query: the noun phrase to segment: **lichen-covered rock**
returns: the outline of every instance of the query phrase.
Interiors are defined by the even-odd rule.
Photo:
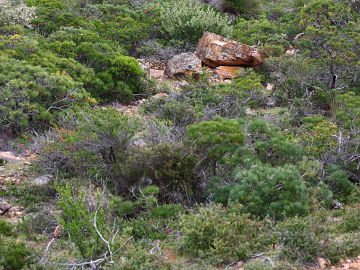
[[[43,175],[36,178],[31,182],[33,185],[37,185],[41,186],[46,185],[50,182],[53,177],[53,175],[47,174],[45,175]]]
[[[177,55],[176,55],[170,60],[168,62],[166,66],[165,73],[169,78],[182,79],[192,78],[197,79],[199,78],[201,73],[202,73],[202,66],[201,61],[194,53],[188,52],[189,53],[184,53]]]
[[[231,40],[216,34],[208,32],[205,32],[197,45],[196,54],[204,64],[212,67],[223,66],[248,66],[253,67],[258,66],[263,64],[265,57],[265,53],[255,48],[245,44]]]

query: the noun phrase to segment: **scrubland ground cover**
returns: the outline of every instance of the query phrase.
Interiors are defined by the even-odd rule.
[[[360,68],[359,57],[360,47],[359,2],[350,0],[300,0],[296,1],[218,0],[28,0],[22,1],[0,0],[0,130],[8,145],[21,155],[27,150],[34,154],[30,165],[20,173],[20,181],[10,181],[11,173],[21,169],[0,158],[0,205],[15,204],[23,207],[21,218],[5,218],[9,209],[0,211],[0,269],[303,269],[317,266],[321,257],[329,266],[360,254]],[[206,30],[261,49],[268,55],[263,66],[242,70],[238,78],[228,83],[212,85],[205,71],[199,80],[192,80],[177,90],[149,78],[136,58],[165,61],[176,54],[193,49]],[[127,105],[144,98],[137,115],[129,115],[108,104]],[[37,186],[27,179],[42,174],[52,174],[52,181]],[[168,93],[158,98],[151,97],[160,92]]]

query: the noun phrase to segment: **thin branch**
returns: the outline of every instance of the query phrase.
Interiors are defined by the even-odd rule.
[[[97,215],[100,205],[99,206],[95,213],[94,218],[93,224],[96,231],[99,236],[102,240],[107,246],[108,251],[110,259],[109,263],[113,264],[114,263],[113,260],[113,253],[112,253],[109,241],[105,239],[98,229],[97,226]]]
[[[50,242],[49,242],[43,255],[43,256],[39,262],[40,265],[45,259],[50,248],[50,247],[55,240],[55,238],[52,238]]]

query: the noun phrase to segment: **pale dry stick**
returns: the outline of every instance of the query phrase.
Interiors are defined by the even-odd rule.
[[[50,242],[49,242],[43,255],[43,256],[39,262],[40,265],[43,261],[44,261],[46,257],[50,247],[54,241],[55,239],[56,238],[52,238]]]
[[[110,259],[109,263],[113,264],[114,263],[113,260],[113,254],[111,250],[110,243],[109,241],[105,239],[98,229],[97,227],[97,223],[96,218],[97,220],[97,214],[100,206],[99,206],[95,213],[94,218],[94,222],[93,224],[96,231],[99,236],[102,240],[107,246],[108,251],[110,258]]]

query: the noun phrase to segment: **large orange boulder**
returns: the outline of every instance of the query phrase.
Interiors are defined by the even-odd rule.
[[[255,48],[245,44],[231,40],[216,34],[208,32],[205,32],[197,45],[196,54],[204,64],[212,67],[223,66],[248,66],[253,67],[258,66],[263,64],[265,57],[265,53]]]

